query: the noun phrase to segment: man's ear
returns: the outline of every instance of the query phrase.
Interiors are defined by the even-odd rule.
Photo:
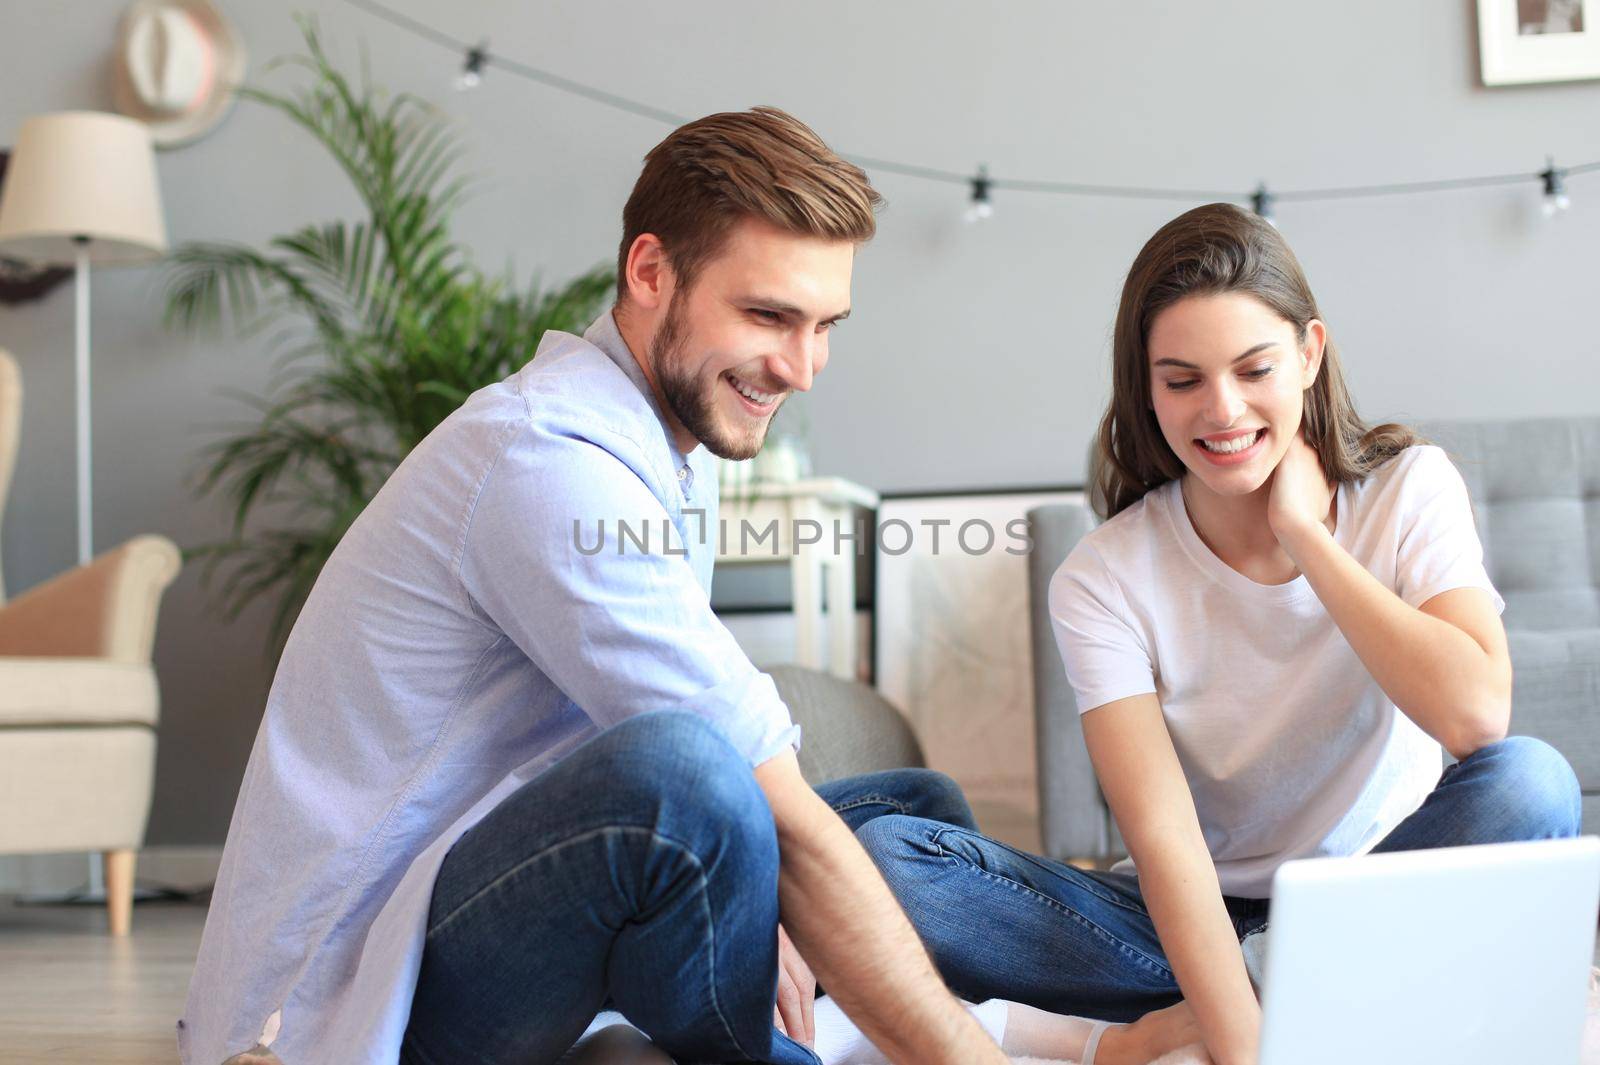
[[[1327,340],[1327,332],[1325,324],[1318,319],[1310,319],[1305,328],[1305,340],[1301,349],[1302,371],[1302,390],[1309,389],[1315,381],[1320,372]]]
[[[652,233],[643,233],[636,238],[630,247],[626,262],[625,275],[628,299],[642,308],[653,310],[666,305],[672,295],[673,273],[660,239]]]

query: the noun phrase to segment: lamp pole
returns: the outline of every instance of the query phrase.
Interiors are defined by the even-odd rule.
[[[84,234],[72,237],[75,253],[75,365],[78,565],[86,565],[93,557],[91,468],[90,387],[90,238]]]

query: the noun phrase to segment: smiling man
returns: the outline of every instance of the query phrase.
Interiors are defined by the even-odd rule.
[[[766,108],[711,116],[680,128],[650,152],[624,213],[617,305],[580,337],[552,332],[523,370],[473,396],[412,452],[352,527],[324,568],[285,648],[235,811],[178,1042],[187,1065],[252,1054],[286,1063],[552,1063],[568,1052],[603,1007],[616,1008],[679,1061],[811,1063],[813,968],[842,1007],[894,1062],[1002,1062],[1002,1054],[949,992],[851,830],[879,813],[907,813],[971,826],[970,812],[948,779],[910,769],[810,789],[796,768],[797,731],[771,680],[754,668],[708,606],[717,496],[712,458],[755,455],[784,397],[807,388],[826,363],[830,330],[849,313],[854,250],[873,235],[878,197],[863,175],[788,114]],[[675,528],[679,550],[621,550],[618,520]],[[578,549],[577,527],[608,529],[599,550]]]

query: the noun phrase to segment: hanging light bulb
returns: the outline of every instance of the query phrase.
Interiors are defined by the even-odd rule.
[[[1566,191],[1564,181],[1565,171],[1556,168],[1552,157],[1547,157],[1547,168],[1539,174],[1543,182],[1544,195],[1541,209],[1544,217],[1551,218],[1570,207],[1570,198]]]
[[[467,91],[477,87],[481,83],[483,71],[489,59],[488,44],[485,40],[482,44],[469,49],[462,69],[455,82],[456,91]]]
[[[974,223],[992,217],[993,207],[990,197],[991,183],[985,166],[980,166],[977,175],[971,179],[971,198],[964,215],[965,222]]]
[[[1276,198],[1269,191],[1263,181],[1251,195],[1252,210],[1269,224],[1276,227],[1274,208]]]

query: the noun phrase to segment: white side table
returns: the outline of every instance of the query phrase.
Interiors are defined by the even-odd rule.
[[[857,557],[868,549],[869,529],[855,518],[855,507],[875,509],[880,499],[874,491],[841,478],[813,478],[785,483],[755,483],[724,494],[719,504],[721,528],[717,530],[718,566],[781,561],[789,562],[796,627],[796,663],[853,680],[857,675],[857,637],[855,619],[855,566]],[[822,609],[824,580],[827,588],[827,610]],[[824,657],[824,632],[828,651]]]

